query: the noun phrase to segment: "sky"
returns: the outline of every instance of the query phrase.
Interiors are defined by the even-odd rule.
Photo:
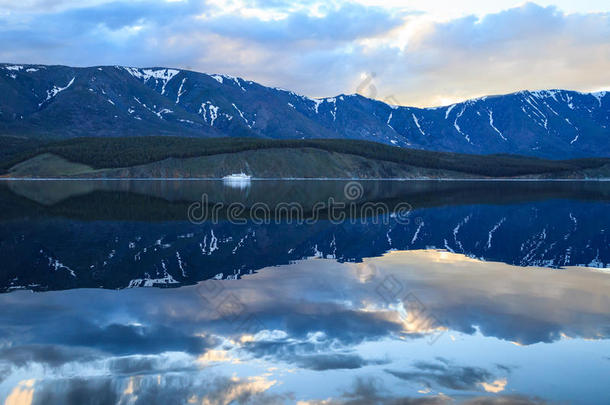
[[[406,0],[330,0],[322,1],[290,0],[0,0],[0,62],[54,64],[78,66],[112,65],[176,67],[210,73],[230,74],[271,86],[285,88],[314,98],[357,93],[394,104],[422,107],[444,105],[470,98],[529,89],[563,88],[584,91],[610,90],[610,3],[606,0],[538,0],[534,3],[512,0]]]

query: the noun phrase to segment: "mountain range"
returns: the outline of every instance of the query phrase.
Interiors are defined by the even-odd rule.
[[[506,95],[484,97],[438,108],[421,108],[394,106],[356,94],[316,99],[278,88],[266,87],[255,82],[226,75],[212,75],[170,68],[141,68],[106,66],[80,68],[59,66],[0,64],[0,135],[57,139],[90,136],[98,137],[163,135],[198,137],[251,137],[275,139],[301,139],[334,138],[367,140],[408,148],[478,154],[511,154],[562,159],[610,155],[610,97],[606,92],[586,93],[564,90],[524,91]]]

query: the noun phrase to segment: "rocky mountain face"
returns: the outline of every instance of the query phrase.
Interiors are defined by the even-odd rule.
[[[517,154],[553,158],[569,158],[610,155],[610,96],[605,92],[587,94],[563,90],[525,91],[506,95],[485,97],[443,107],[425,109],[393,106],[357,95],[342,95],[330,98],[312,99],[286,90],[266,87],[252,81],[225,75],[211,75],[183,70],[164,68],[137,68],[114,66],[79,68],[56,66],[1,64],[0,69],[0,134],[7,135],[61,138],[93,136],[173,135],[198,137],[241,136],[282,139],[321,138],[341,138],[370,140],[398,146],[434,150],[481,154]]]

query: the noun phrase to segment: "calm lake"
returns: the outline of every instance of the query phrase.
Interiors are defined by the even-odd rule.
[[[610,403],[610,182],[356,181],[252,181],[241,185],[214,181],[107,181],[2,181],[0,189],[0,403],[9,404],[406,404]]]

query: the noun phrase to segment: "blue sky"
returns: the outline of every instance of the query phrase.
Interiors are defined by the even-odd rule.
[[[297,1],[225,0],[192,1],[188,0],[78,0],[0,0],[0,62],[62,64],[81,66],[99,65],[166,66],[184,68],[211,73],[227,73],[316,97],[356,92],[402,105],[428,106],[446,104],[467,98],[526,89],[563,88],[592,91],[610,88],[610,4],[606,1],[542,0],[532,3],[510,0],[487,1],[479,0],[450,1],[418,0]]]

